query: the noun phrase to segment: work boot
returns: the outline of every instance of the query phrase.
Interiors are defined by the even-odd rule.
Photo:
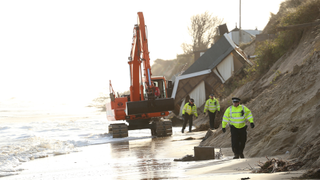
[[[239,159],[239,155],[238,154],[234,154],[236,155],[232,158],[235,159]]]
[[[184,129],[182,129],[181,132],[184,133]]]
[[[240,158],[244,158],[244,154],[242,152],[240,155]]]

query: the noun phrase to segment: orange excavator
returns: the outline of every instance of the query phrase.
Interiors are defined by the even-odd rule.
[[[167,82],[164,77],[153,77],[151,70],[148,46],[148,41],[146,33],[146,28],[142,11],[138,13],[138,23],[134,26],[133,33],[133,39],[131,52],[128,61],[130,72],[130,94],[121,96],[115,93],[112,87],[111,80],[110,81],[109,89],[110,93],[110,103],[107,103],[107,117],[109,121],[118,121],[123,120],[127,123],[111,123],[109,126],[109,132],[115,138],[128,136],[128,130],[141,129],[151,129],[151,136],[170,136],[172,133],[172,121],[163,118],[169,115],[169,111],[174,110],[174,99],[170,98],[173,86],[171,81]]]

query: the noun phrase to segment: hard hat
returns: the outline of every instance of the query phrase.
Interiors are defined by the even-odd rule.
[[[239,102],[240,100],[241,99],[237,97],[233,97],[232,100],[234,102]]]
[[[188,99],[192,102],[194,102],[194,99],[192,98]]]
[[[213,98],[214,94],[213,93],[208,96],[212,96]]]

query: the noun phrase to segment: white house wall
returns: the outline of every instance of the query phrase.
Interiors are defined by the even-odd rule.
[[[232,54],[229,54],[221,63],[216,66],[216,67],[221,75],[223,79],[222,78],[223,82],[229,79],[232,75],[234,71],[234,63]],[[220,76],[217,71],[214,71],[216,75],[220,77]]]
[[[202,106],[205,102],[205,97],[206,99],[205,92],[205,84],[203,80],[189,95],[192,98],[194,98],[195,103],[197,107],[198,107]]]
[[[203,105],[206,101],[205,90],[205,84],[203,80],[198,86],[193,89],[191,93],[189,93],[190,98],[193,98],[194,100],[194,102],[197,107],[198,108]],[[182,110],[185,104],[185,99],[184,99],[181,105],[180,111],[179,115],[181,116],[182,114]]]
[[[182,111],[184,107],[185,103],[185,100],[187,99],[184,98],[181,105],[179,113],[179,116],[182,116]]]
[[[213,72],[219,77],[223,84],[225,81],[222,76],[220,76],[217,70],[217,68],[214,68]]]

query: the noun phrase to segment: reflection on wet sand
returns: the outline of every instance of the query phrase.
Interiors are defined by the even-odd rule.
[[[173,178],[177,177],[179,171],[177,165],[177,163],[173,162],[172,158],[168,158],[162,157],[158,153],[166,148],[166,144],[170,142],[172,138],[168,137],[169,138],[157,138],[140,140],[119,142],[112,143],[110,144],[112,160],[113,164],[112,167],[118,178],[122,177],[125,179],[129,177],[136,179],[154,179]]]

